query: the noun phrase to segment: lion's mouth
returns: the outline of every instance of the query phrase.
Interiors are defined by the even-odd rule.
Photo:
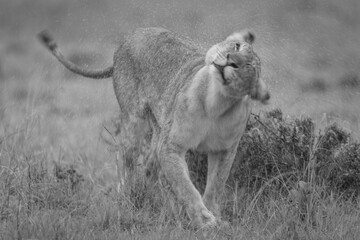
[[[224,68],[229,65],[222,66],[217,64],[213,62],[213,64],[215,67],[219,72],[222,78],[223,82],[224,85],[228,85],[230,83],[225,77],[224,72]]]
[[[214,67],[215,66],[222,76],[224,76],[224,69],[226,66],[227,65],[223,66],[219,65],[213,62]]]

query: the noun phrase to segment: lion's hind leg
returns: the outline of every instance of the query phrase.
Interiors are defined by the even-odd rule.
[[[150,107],[146,105],[144,109],[143,115],[143,119],[146,119],[146,141],[148,148],[146,152],[144,157],[143,164],[145,172],[146,177],[151,179],[152,182],[155,182],[158,178],[158,174],[160,170],[160,164],[159,164],[157,151],[158,151],[159,136],[161,131],[161,129]]]
[[[145,153],[145,141],[144,139],[147,131],[146,124],[145,120],[140,118],[120,118],[120,120],[116,127],[116,131],[112,131],[109,129],[111,135],[114,140],[116,145],[115,152],[115,157],[117,172],[117,187],[118,191],[122,191],[125,187],[127,185],[135,178],[138,171],[138,167],[142,166]]]

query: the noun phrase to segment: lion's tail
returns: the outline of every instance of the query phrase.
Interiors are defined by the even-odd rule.
[[[44,30],[38,34],[39,39],[52,53],[66,68],[75,73],[83,76],[86,77],[97,79],[106,78],[112,77],[113,73],[113,66],[111,66],[101,70],[94,70],[84,69],[80,67],[65,59],[64,57],[59,50],[57,45],[53,38],[48,31]]]

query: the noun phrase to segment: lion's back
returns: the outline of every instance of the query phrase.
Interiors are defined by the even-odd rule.
[[[170,77],[175,75],[183,65],[195,58],[200,56],[204,56],[204,49],[198,44],[189,39],[185,38],[165,29],[159,28],[138,28],[131,34],[127,36],[117,52],[115,58],[124,58],[123,61],[131,62],[134,73],[138,79],[145,81],[150,78],[153,79],[167,79]]]
[[[197,43],[192,40],[165,29],[161,28],[137,28],[128,38],[128,42],[131,43],[135,55],[138,59],[142,59],[151,65],[151,64],[155,64],[154,68],[155,67],[162,67],[172,65],[170,66],[178,67],[182,66],[184,62],[195,55],[204,55],[205,52],[201,45]]]
[[[205,52],[201,45],[187,38],[179,36],[177,34],[162,28],[139,28],[130,34],[121,42],[119,47],[114,56],[114,86],[119,99],[124,102],[133,106],[138,105],[142,102],[141,98],[146,98],[148,103],[154,102],[158,102],[169,88],[177,88],[178,84],[183,85],[179,82],[186,82],[192,73],[192,69],[200,64],[204,64]],[[140,96],[137,101],[135,96]],[[178,75],[184,75],[183,77]]]

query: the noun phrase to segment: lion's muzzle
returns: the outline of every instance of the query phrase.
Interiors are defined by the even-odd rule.
[[[251,97],[252,99],[260,101],[263,104],[268,104],[268,102],[271,96],[270,97],[270,93],[268,90],[266,85],[262,79],[260,78],[255,88],[251,94]]]

